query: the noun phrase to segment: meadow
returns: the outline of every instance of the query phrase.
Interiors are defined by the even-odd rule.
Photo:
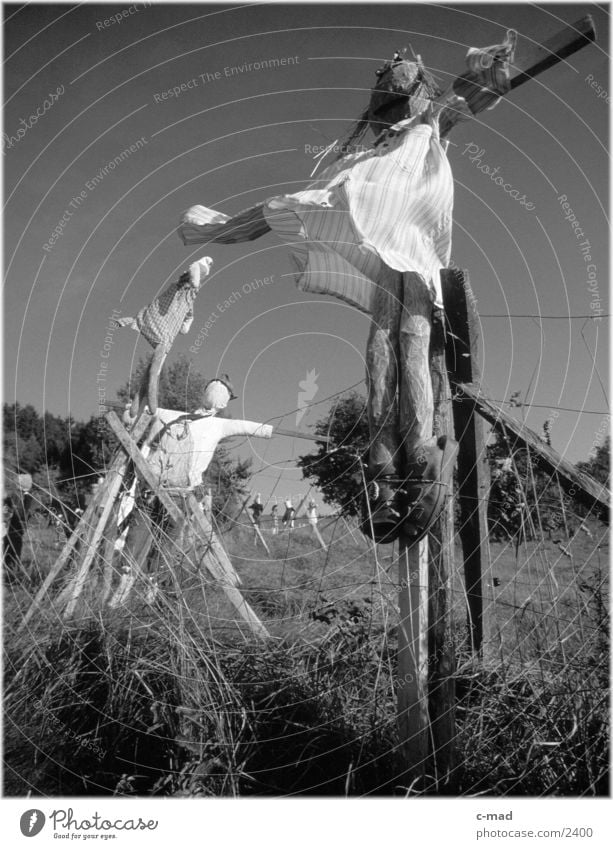
[[[267,641],[256,641],[237,621],[235,612],[195,558],[173,559],[151,604],[138,584],[127,602],[113,609],[99,604],[100,583],[91,581],[71,622],[63,621],[53,599],[70,574],[69,569],[26,628],[19,629],[31,599],[58,553],[55,535],[42,516],[30,523],[20,579],[4,588],[5,795],[322,796],[412,795],[418,791],[405,785],[396,737],[394,692],[397,608],[396,547],[372,545],[352,524],[333,516],[319,520],[327,551],[322,550],[307,524],[275,535],[263,524],[271,556],[255,541],[252,527],[238,524],[224,530],[223,540],[242,582],[242,592],[271,633]],[[608,612],[608,528],[589,518],[573,538],[542,535],[517,547],[512,543],[491,543],[492,572],[487,581],[486,644],[482,660],[472,656],[467,645],[466,608],[458,547],[452,585],[453,640],[456,658],[456,761],[450,783],[434,792],[468,796],[600,796],[608,794],[609,679]]]

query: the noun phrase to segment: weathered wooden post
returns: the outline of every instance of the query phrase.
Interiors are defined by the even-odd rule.
[[[459,452],[457,469],[460,518],[459,534],[462,545],[468,609],[468,619],[471,649],[481,654],[484,636],[484,616],[493,603],[491,568],[488,542],[487,507],[490,479],[483,422],[475,412],[474,402],[462,394],[455,392],[452,404],[456,438],[459,444]],[[478,318],[467,272],[448,268],[442,273],[443,295],[449,330],[446,352],[447,366],[453,387],[462,382],[480,383]]]
[[[401,759],[405,767],[399,779],[408,786],[415,785],[415,789],[421,792],[425,789],[426,766],[429,749],[429,725],[427,695],[428,653],[427,626],[428,614],[428,542],[427,538],[413,545],[405,536],[401,536],[399,543],[398,570],[399,576],[399,609],[397,663],[398,684],[397,689],[397,720]]]
[[[444,510],[433,526],[429,536],[430,556],[428,574],[428,700],[432,747],[431,763],[437,791],[441,793],[453,793],[455,786],[455,653],[452,616],[453,604],[452,582],[454,573],[454,497],[453,480]],[[433,428],[435,436],[455,436],[451,412],[450,392],[445,353],[445,332],[442,324],[434,324],[431,343],[430,362],[434,405]]]
[[[399,603],[400,613],[398,633],[398,727],[403,759],[407,766],[404,779],[414,784],[416,790],[450,792],[453,786],[455,722],[454,717],[454,680],[455,660],[451,632],[450,583],[453,570],[453,499],[448,496],[445,508],[433,526],[428,537],[415,544],[401,534],[399,549]],[[449,384],[446,371],[444,334],[441,325],[433,325],[430,346],[430,368],[433,396],[433,431],[436,436],[453,435],[449,398]]]

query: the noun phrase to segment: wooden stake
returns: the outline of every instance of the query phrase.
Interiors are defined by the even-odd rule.
[[[236,572],[231,561],[213,528],[209,519],[205,516],[192,492],[187,496],[187,503],[196,526],[195,529],[201,540],[212,553],[223,572],[226,581],[233,586],[236,587],[242,584],[240,577]]]
[[[417,789],[423,791],[429,747],[428,734],[427,672],[428,662],[427,628],[428,606],[428,539],[409,546],[405,537],[401,537],[399,548],[399,588],[398,659],[397,718],[401,757],[406,767],[399,779],[409,787],[417,779]]]
[[[238,523],[238,520],[242,514],[245,509],[246,506],[251,497],[252,491],[249,491],[249,493],[243,502],[239,511],[236,515],[233,521]]]
[[[262,543],[263,546],[269,557],[272,555],[269,548],[258,525],[257,525],[253,516],[251,516],[250,519],[255,532],[257,536]]]
[[[42,599],[59,574],[61,570],[68,561],[73,551],[82,538],[91,538],[99,523],[93,525],[92,521],[97,511],[105,502],[108,497],[111,487],[118,478],[121,483],[121,477],[125,471],[127,464],[127,459],[122,449],[115,454],[105,478],[94,495],[69,539],[64,546],[59,556],[36,594],[30,607],[23,619],[19,629],[23,629],[38,607]],[[149,414],[142,414],[136,422],[132,430],[132,436],[136,441],[144,434],[151,420]]]
[[[452,794],[456,788],[455,771],[455,651],[453,637],[452,602],[453,596],[452,577],[454,573],[454,492],[449,492],[444,510],[432,527],[429,536],[428,597],[428,702],[432,747],[432,755],[429,772],[435,777],[434,789],[439,793]],[[440,324],[435,323],[432,330],[430,353],[430,368],[433,391],[433,428],[435,436],[453,436],[454,431],[451,411],[450,392],[445,359],[445,343],[444,330]]]
[[[484,605],[492,614],[493,592],[488,537],[487,514],[487,501],[489,494],[490,478],[485,435],[482,421],[475,414],[474,404],[456,393],[452,402],[455,431],[459,446],[458,469],[458,492],[461,516],[459,535],[462,543],[468,610],[470,645],[474,652],[481,654],[484,636]],[[445,269],[441,275],[445,310],[450,332],[447,347],[447,366],[452,384],[462,381],[480,381],[478,319],[467,272],[453,269]]]
[[[321,548],[325,551],[327,551],[327,547],[325,542],[319,530],[316,525],[311,525],[312,529],[320,544]]]

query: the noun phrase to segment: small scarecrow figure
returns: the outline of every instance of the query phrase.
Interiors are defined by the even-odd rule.
[[[184,515],[188,515],[186,500],[189,494],[202,487],[203,477],[211,462],[218,444],[222,440],[232,436],[273,437],[273,427],[267,424],[221,417],[217,415],[236,397],[228,375],[212,379],[206,386],[202,399],[202,406],[191,413],[159,408],[152,423],[149,437],[143,453],[160,487],[171,497]],[[133,563],[145,565],[153,543],[155,550],[149,573],[155,585],[158,576],[164,569],[164,557],[186,552],[191,545],[183,538],[184,530],[172,524],[155,493],[141,486],[127,496],[131,508],[130,524],[123,553],[125,565],[123,578],[110,604],[113,608],[125,600],[136,578],[132,568]],[[124,422],[131,425],[134,421],[130,408],[124,414]]]
[[[159,376],[164,362],[178,333],[187,334],[193,321],[193,304],[204,279],[210,272],[213,260],[209,257],[204,257],[190,265],[188,271],[182,274],[177,282],[173,283],[146,307],[140,310],[136,317],[126,317],[116,320],[120,326],[128,326],[138,331],[154,347],[154,353],[145,375],[140,389],[133,401],[131,413],[134,417],[141,405],[147,403],[152,414],[156,414]]]

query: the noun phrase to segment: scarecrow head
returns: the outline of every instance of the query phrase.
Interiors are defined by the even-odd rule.
[[[207,277],[213,264],[212,258],[207,256],[191,264],[187,272],[184,273],[181,278],[181,282],[187,283],[197,292],[201,288],[203,278]]]
[[[224,374],[223,376],[211,380],[206,386],[204,391],[202,407],[207,410],[221,410],[226,408],[230,400],[234,400],[237,396],[234,393],[233,387],[228,375]]]
[[[392,60],[387,62],[376,72],[378,80],[372,91],[367,113],[367,117],[375,136],[388,127],[402,120],[422,113],[427,107],[429,102],[440,95],[441,91],[432,77],[424,67],[419,56],[415,61],[409,61],[397,52]]]

